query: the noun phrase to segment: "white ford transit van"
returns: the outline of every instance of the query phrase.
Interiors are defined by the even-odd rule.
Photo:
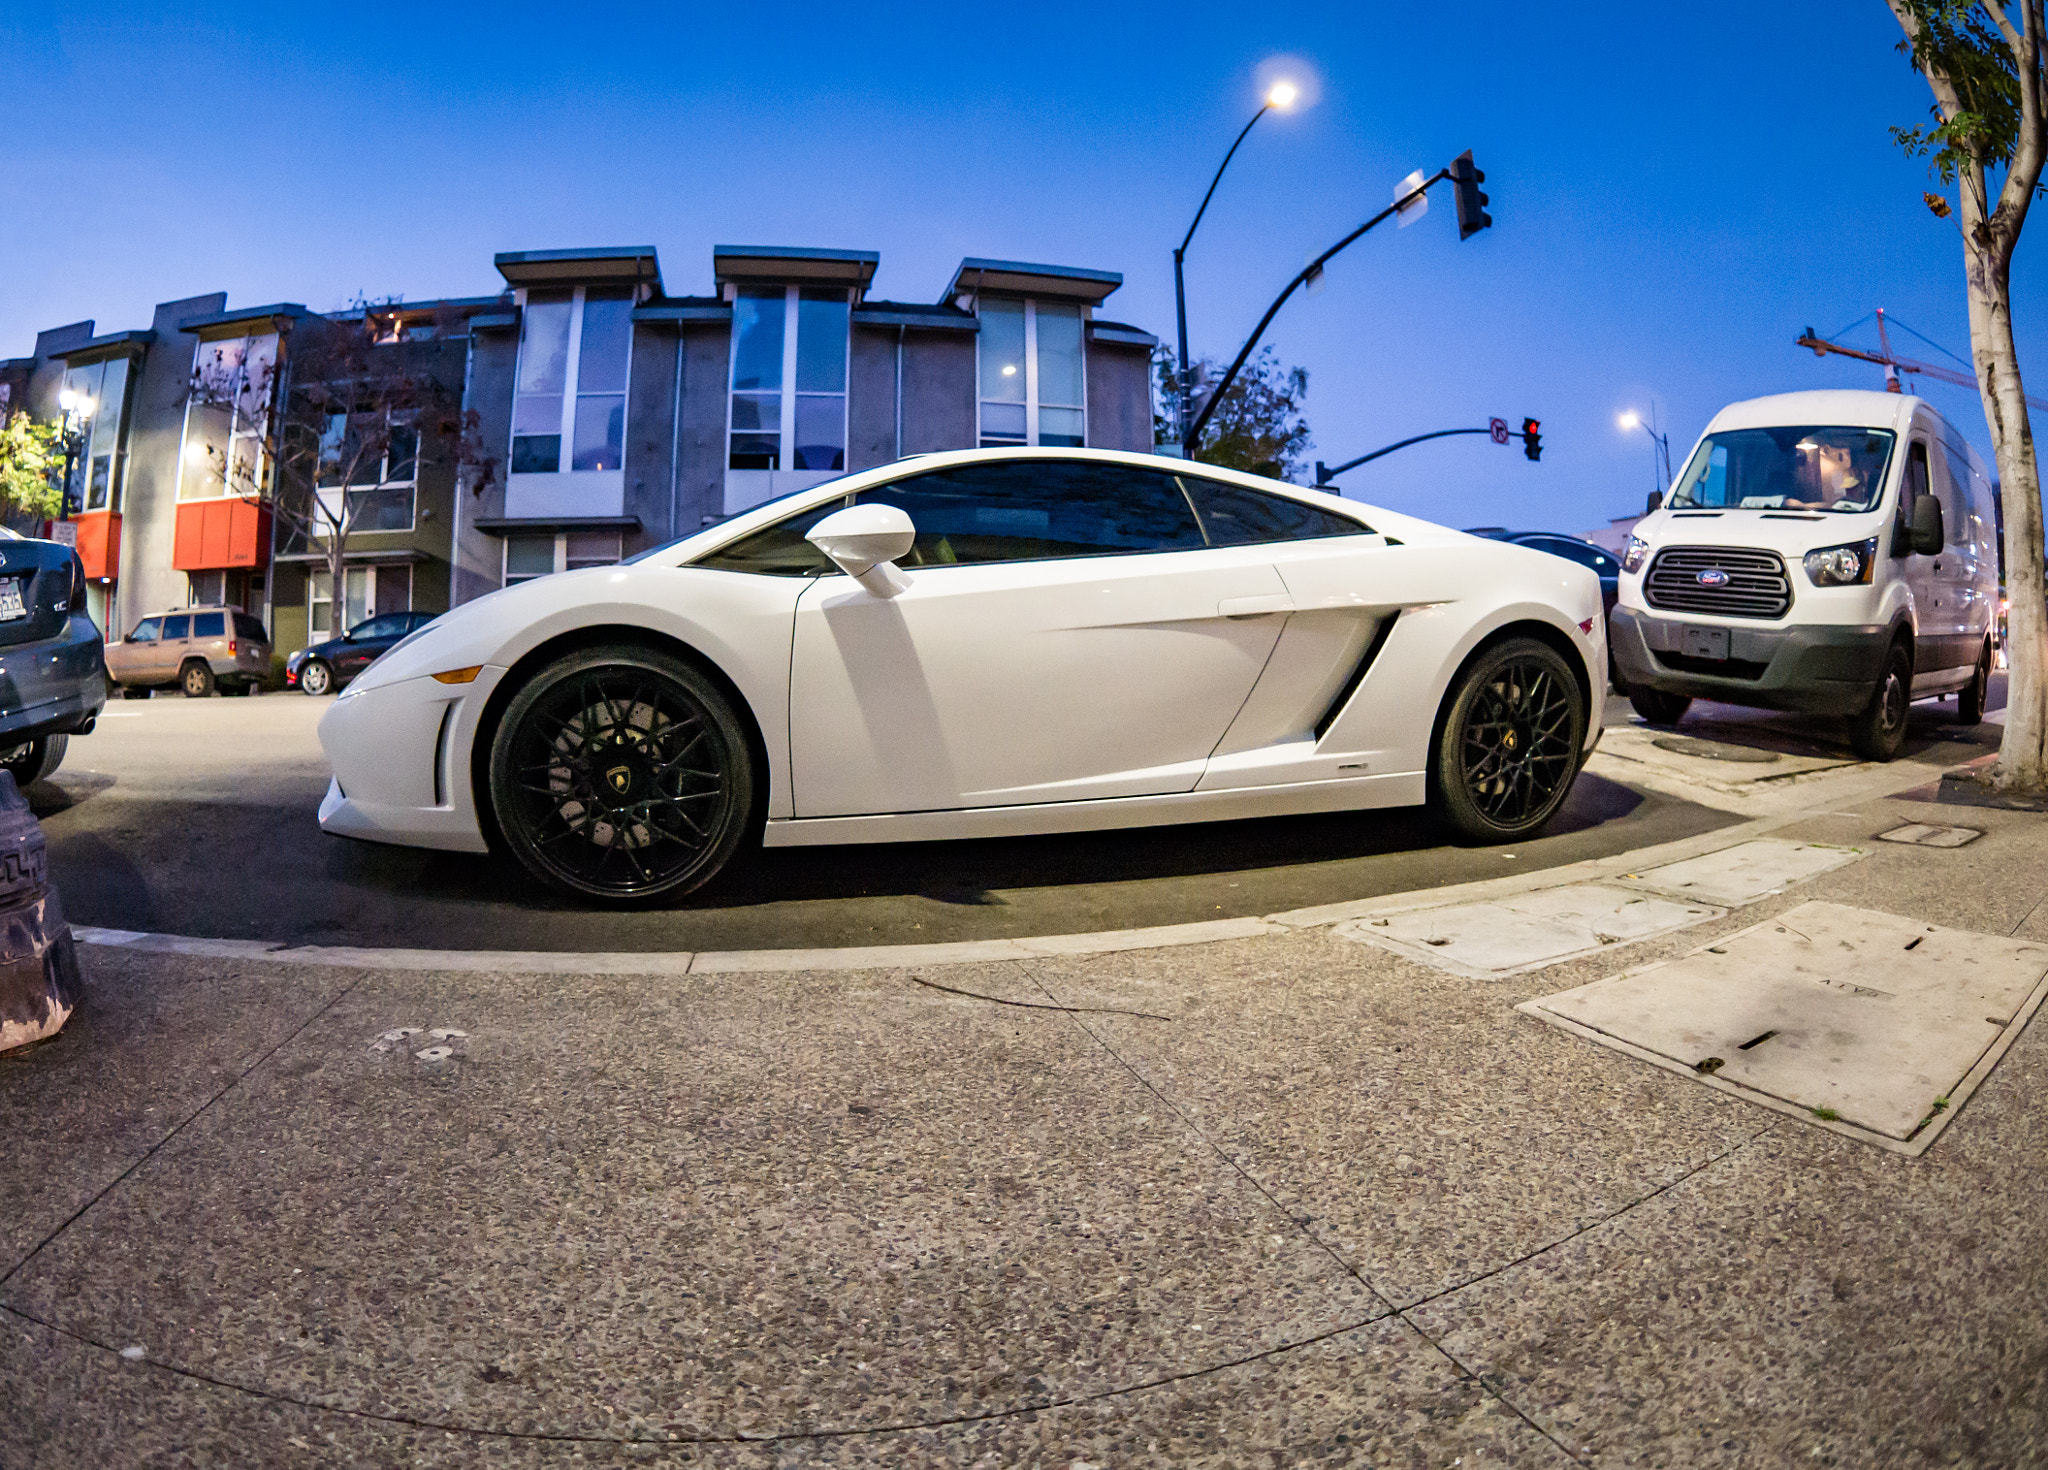
[[[1730,404],[1712,420],[1662,505],[1637,524],[1625,551],[1609,633],[1617,667],[1638,713],[1655,724],[1677,721],[1692,698],[1852,718],[1853,745],[1866,759],[1889,760],[1901,746],[1911,699],[1957,690],[1963,723],[1980,720],[1991,664],[1999,575],[1990,477],[1960,434],[1932,406],[1915,397],[1872,391],[1812,391]]]

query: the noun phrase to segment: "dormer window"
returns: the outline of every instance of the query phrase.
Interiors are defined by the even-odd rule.
[[[728,467],[733,470],[839,472],[845,469],[850,294],[844,287],[746,285],[736,288],[733,313]]]
[[[513,420],[511,470],[514,474],[621,470],[623,459],[624,424],[634,293],[630,286],[529,289],[522,314]]]
[[[1068,303],[983,298],[979,303],[980,444],[984,447],[1026,445],[1078,448],[1086,443],[1085,406],[1086,401],[1082,308]]]

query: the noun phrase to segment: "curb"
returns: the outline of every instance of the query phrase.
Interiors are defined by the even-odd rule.
[[[1815,806],[1764,816],[1696,837],[1522,874],[1248,917],[1123,930],[942,943],[772,950],[615,952],[450,950],[297,945],[259,940],[213,939],[74,925],[77,943],[146,953],[381,970],[432,970],[476,973],[663,976],[864,970],[1004,962],[1203,944],[1322,928],[1346,921],[1478,901],[1625,875],[1634,871],[1717,852],[1808,819],[1831,803],[1879,798],[1936,781],[1946,767],[1914,761],[1882,766],[1828,789]]]

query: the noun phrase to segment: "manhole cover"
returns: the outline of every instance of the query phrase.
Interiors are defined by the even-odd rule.
[[[1919,1153],[1985,1075],[2040,1002],[2048,981],[2048,945],[1931,926],[1910,918],[1823,902],[1810,902],[1682,957],[1523,1004],[1519,1009],[1609,1046],[1781,1111],[1812,1117],[1902,1152]]]
[[[1978,829],[1917,824],[1911,824],[1879,834],[1881,841],[1946,848],[1955,848],[1964,845],[1982,835]]]
[[[1672,753],[1727,762],[1759,764],[1772,763],[1782,759],[1778,752],[1725,744],[1693,737],[1673,735],[1658,737],[1653,742],[1655,747]]]

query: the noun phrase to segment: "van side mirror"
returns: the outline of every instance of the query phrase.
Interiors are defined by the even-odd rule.
[[[1941,553],[1945,544],[1943,513],[1939,499],[1934,494],[1923,494],[1915,500],[1912,512],[1912,550],[1917,554],[1931,556]]]
[[[913,549],[916,533],[912,520],[900,507],[869,503],[845,508],[819,521],[805,537],[842,572],[856,580],[874,596],[890,599],[910,587],[909,580],[894,563]]]
[[[1663,493],[1658,491],[1650,491],[1647,496],[1645,514],[1652,514],[1662,507],[1663,500]]]

